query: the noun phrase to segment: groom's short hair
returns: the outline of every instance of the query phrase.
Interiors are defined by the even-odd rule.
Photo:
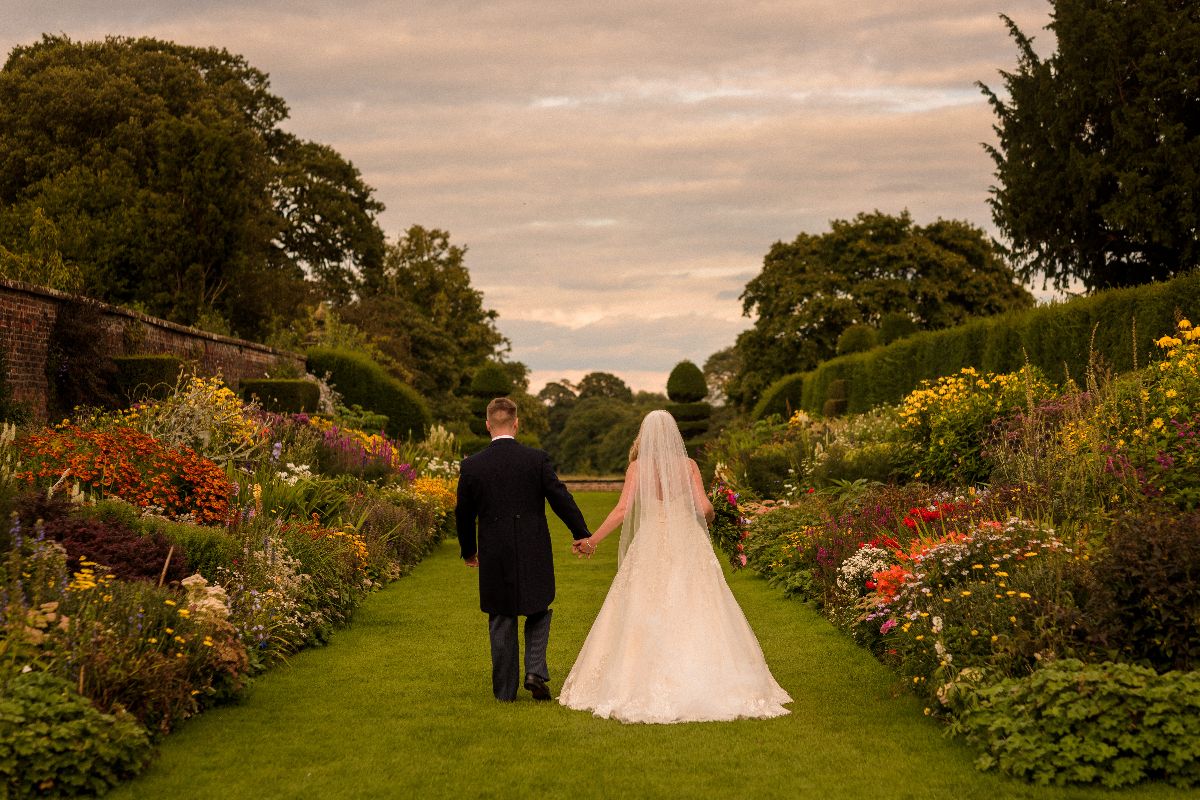
[[[501,397],[492,400],[488,405],[486,415],[488,422],[494,427],[510,427],[517,419],[517,405],[507,397]]]

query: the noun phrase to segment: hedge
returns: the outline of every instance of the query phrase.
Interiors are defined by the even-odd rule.
[[[1060,303],[974,320],[954,328],[921,332],[870,351],[831,359],[813,370],[783,377],[766,390],[752,412],[756,418],[783,412],[784,404],[813,413],[822,411],[832,381],[846,380],[846,412],[860,413],[882,404],[898,402],[925,380],[934,380],[971,366],[986,372],[1004,373],[1019,370],[1027,361],[1057,381],[1069,376],[1081,383],[1087,370],[1092,341],[1104,367],[1118,373],[1148,363],[1155,339],[1174,331],[1177,311],[1187,314],[1200,310],[1200,270],[1171,280],[1125,289],[1110,290]]]
[[[247,379],[240,382],[240,389],[243,397],[248,400],[256,398],[265,410],[283,413],[313,412],[318,409],[320,398],[320,389],[315,382],[302,379]]]
[[[805,380],[807,373],[793,373],[777,380],[766,389],[752,411],[753,418],[759,419],[772,415],[778,415],[788,417],[802,406],[802,398]]]
[[[159,398],[165,396],[176,385],[184,362],[176,356],[161,354],[140,354],[115,357],[112,360],[116,371],[112,379],[114,392],[120,397],[131,402],[149,397]]]
[[[309,371],[319,376],[329,373],[331,382],[347,404],[355,404],[389,417],[385,433],[393,437],[420,436],[431,423],[430,413],[423,399],[415,390],[389,375],[378,363],[361,353],[349,350],[318,347],[307,351]]]

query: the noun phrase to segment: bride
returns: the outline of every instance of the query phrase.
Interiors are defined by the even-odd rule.
[[[617,575],[558,699],[565,706],[624,722],[667,723],[776,717],[787,713],[791,698],[772,677],[758,643],[725,580],[708,536],[707,523],[714,516],[697,465],[688,457],[674,418],[667,411],[653,411],[645,417],[631,451],[624,487],[617,505],[591,536],[575,543],[576,554],[591,556],[600,541],[621,526]]]

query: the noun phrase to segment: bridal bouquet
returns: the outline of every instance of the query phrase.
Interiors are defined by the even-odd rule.
[[[731,565],[735,570],[745,567],[747,560],[744,550],[744,541],[748,535],[747,528],[749,522],[738,507],[738,494],[718,475],[714,479],[709,491],[709,496],[715,512],[714,520],[710,525],[710,531],[715,546],[728,558]]]

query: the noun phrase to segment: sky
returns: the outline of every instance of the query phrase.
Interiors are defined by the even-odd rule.
[[[186,0],[0,0],[0,46],[4,52],[52,32],[87,41],[108,35],[153,36],[191,45],[225,47],[270,74],[273,91],[289,103],[291,132],[332,146],[356,164],[387,209],[379,219],[392,240],[412,223],[445,230],[467,251],[466,264],[512,346],[510,357],[530,366],[533,392],[546,382],[599,370],[618,374],[636,390],[663,391],[668,371],[683,358],[701,364],[751,324],[737,298],[773,243],[828,230],[829,222],[865,211],[910,212],[920,225],[940,217],[966,220],[995,235],[987,202],[994,167],[981,143],[994,141],[993,116],[975,81],[998,87],[998,71],[1015,67],[1016,49],[999,15],[1011,16],[1044,54],[1054,49],[1046,0],[744,0],[551,0],[385,2],[374,0]]]

